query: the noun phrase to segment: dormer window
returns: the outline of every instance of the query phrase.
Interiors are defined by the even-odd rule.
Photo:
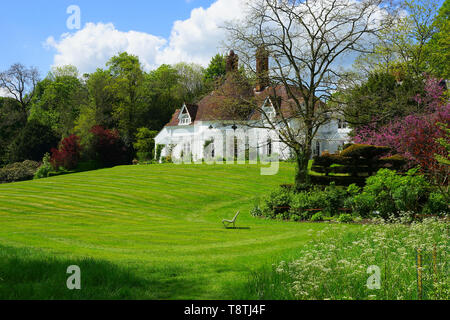
[[[190,119],[189,115],[184,115],[180,118],[179,123],[179,125],[189,125],[191,123],[191,119]]]
[[[179,125],[190,125],[192,121],[191,115],[190,115],[187,107],[185,106],[187,105],[183,105],[183,107],[181,110],[180,114],[178,118],[179,118]]]
[[[266,118],[270,120],[274,118],[275,116],[275,109],[273,105],[271,100],[268,97],[265,102],[262,109],[265,115],[264,117],[263,115],[263,119],[266,120]]]
[[[273,119],[275,115],[275,112],[272,110],[268,110],[266,113],[267,118],[269,119]]]

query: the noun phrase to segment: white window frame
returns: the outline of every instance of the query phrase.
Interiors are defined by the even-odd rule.
[[[179,123],[179,125],[187,125],[191,124],[191,120],[189,116],[190,115],[184,115],[180,118]]]

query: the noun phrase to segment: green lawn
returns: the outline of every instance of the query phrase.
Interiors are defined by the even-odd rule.
[[[315,231],[322,229],[326,225],[272,221],[253,218],[249,213],[255,199],[279,185],[293,182],[294,166],[283,162],[276,176],[261,176],[259,167],[252,165],[169,165],[126,166],[54,177],[47,179],[0,185],[0,299],[73,299],[108,298],[153,299],[228,299],[239,298],[239,290],[247,281],[252,272],[296,255],[301,247],[311,238]],[[70,292],[66,287],[66,268],[74,263],[81,266],[82,290]],[[237,210],[242,211],[237,224],[241,229],[224,229],[220,221],[224,218],[232,218]]]

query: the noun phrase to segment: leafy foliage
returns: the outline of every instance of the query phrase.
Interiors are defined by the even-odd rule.
[[[106,167],[110,167],[118,165],[122,165],[131,163],[131,160],[127,151],[127,148],[124,143],[119,134],[118,130],[112,130],[106,129],[100,126],[95,126],[90,130],[93,135],[89,148],[93,151],[95,159],[99,161]]]
[[[34,179],[40,179],[49,177],[50,173],[52,170],[51,160],[50,155],[49,153],[46,153],[43,158],[42,160],[42,164],[40,165],[38,169],[34,175]]]
[[[397,217],[403,212],[413,212],[420,213],[422,210],[430,194],[430,186],[423,175],[418,175],[416,169],[412,169],[404,176],[396,174],[396,171],[385,169],[381,169],[376,175],[368,178],[367,183],[361,194],[357,195],[351,199],[351,205],[354,212],[364,217],[372,216],[375,211],[383,218],[386,219],[393,217]]]
[[[137,153],[139,160],[142,161],[149,160],[153,158],[155,145],[154,139],[158,132],[156,131],[152,131],[149,129],[144,127],[138,129],[136,136],[136,141],[133,145]]]
[[[63,139],[60,144],[58,149],[52,148],[51,162],[52,166],[55,170],[59,170],[61,167],[68,170],[75,169],[77,165],[81,155],[81,151],[80,138],[75,135],[71,135]]]
[[[409,115],[392,121],[388,124],[382,127],[370,126],[362,127],[357,130],[354,140],[359,143],[365,143],[389,146],[393,150],[407,159],[411,167],[419,165],[422,171],[438,184],[444,184],[448,175],[448,166],[442,164],[436,159],[436,155],[443,157],[449,154],[445,147],[439,143],[440,139],[445,139],[446,133],[443,127],[438,125],[439,123],[446,124],[450,123],[450,105],[445,99],[444,93],[439,81],[435,79],[429,78],[426,84],[426,95],[416,97],[417,102],[427,105],[427,111],[422,113]]]
[[[313,171],[321,173],[325,173],[326,177],[320,177],[323,181],[339,183],[341,185],[349,185],[353,183],[362,184],[367,176],[370,176],[381,168],[389,168],[400,169],[406,162],[401,155],[385,156],[392,150],[388,147],[364,144],[350,144],[338,154],[333,154],[325,153],[320,156],[315,157],[312,166]],[[339,175],[331,176],[327,176],[331,173],[338,174],[349,174],[351,177]],[[319,183],[321,180],[313,180]]]
[[[21,131],[20,130],[8,147],[8,159],[10,163],[18,162],[28,160],[40,161],[45,153],[50,151],[53,148],[57,146],[59,140],[57,134],[49,127],[35,120],[30,120]]]

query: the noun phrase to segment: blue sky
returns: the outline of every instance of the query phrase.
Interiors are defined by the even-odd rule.
[[[206,66],[215,53],[226,53],[223,44],[226,40],[226,32],[222,27],[226,21],[243,18],[242,0],[130,0],[126,1],[108,0],[23,0],[19,1],[4,1],[0,6],[0,30],[2,30],[2,47],[0,51],[0,71],[8,69],[13,63],[19,62],[27,66],[37,66],[43,78],[52,66],[65,65],[75,65],[81,73],[94,72],[98,67],[103,67],[112,56],[124,51],[138,56],[145,70],[149,71],[164,63],[193,62]],[[72,5],[77,5],[81,11],[81,28],[77,30],[68,30],[66,23],[70,16],[67,12],[67,8]],[[346,58],[345,65],[350,65],[353,58]]]
[[[87,22],[98,23],[112,23],[116,29],[125,32],[132,30],[149,34],[168,39],[175,21],[189,19],[192,9],[200,7],[208,8],[215,0],[172,0],[168,1],[144,0],[131,0],[127,1],[103,0],[88,1],[62,0],[23,0],[19,1],[4,1],[1,6],[0,25],[2,31],[2,50],[0,50],[0,70],[5,70],[13,63],[20,62],[28,66],[32,65],[37,67],[45,75],[54,62],[55,50],[44,45],[49,36],[53,36],[57,41],[62,34],[71,31],[66,28],[66,21],[70,15],[65,12],[69,5],[78,5],[81,10],[81,20],[82,28]]]

